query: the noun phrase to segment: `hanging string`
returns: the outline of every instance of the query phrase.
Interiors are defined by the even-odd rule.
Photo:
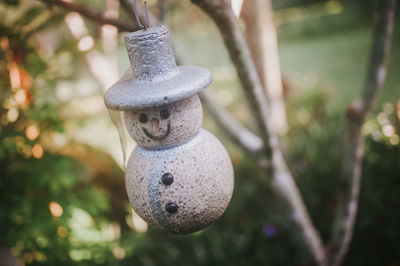
[[[138,15],[137,8],[137,4],[136,0],[134,0],[134,4],[133,6],[134,8],[134,12],[137,23],[140,28],[144,28],[144,27],[141,23]]]
[[[139,16],[137,9],[137,2],[138,1],[134,0],[134,5],[133,3],[135,17],[137,22],[138,26],[143,29],[146,30],[150,27],[149,16],[148,6],[147,1],[144,1],[145,11],[146,18],[146,22],[144,26],[140,21]]]
[[[147,30],[147,29],[150,25],[149,19],[149,15],[147,1],[144,1],[145,9],[146,19],[146,23],[147,27],[145,27],[145,30]]]
[[[108,109],[110,116],[112,122],[117,129],[119,134],[120,144],[121,142],[122,153],[123,159],[122,166],[124,170],[126,169],[127,155],[127,151],[128,147],[127,138],[125,130],[126,130],[124,124],[123,113],[119,111],[109,110]]]

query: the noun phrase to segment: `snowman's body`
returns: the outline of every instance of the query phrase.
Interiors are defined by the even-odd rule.
[[[230,160],[222,145],[212,134],[204,130],[200,130],[196,135],[184,144],[169,149],[153,151],[137,147],[131,156],[126,170],[126,185],[129,198],[135,211],[147,222],[163,230],[176,233],[187,233],[199,230],[209,225],[223,214],[231,198],[233,187],[233,173]],[[162,182],[163,174],[172,174],[173,182],[167,185]],[[170,203],[177,204],[177,210],[171,213],[167,212],[166,207]]]
[[[233,172],[231,162],[227,153],[221,143],[208,131],[201,129],[202,115],[201,103],[197,94],[172,104],[125,112],[125,123],[129,133],[138,144],[130,158],[126,170],[126,185],[129,198],[136,213],[149,223],[161,229],[175,233],[186,233],[196,231],[205,227],[222,215],[230,200],[233,188]],[[163,176],[168,176],[168,180],[163,180]]]
[[[233,190],[233,171],[230,159],[222,144],[208,131],[201,129],[202,117],[202,108],[197,92],[207,86],[211,81],[211,74],[205,69],[194,67],[176,67],[168,32],[165,26],[151,28],[146,32],[136,32],[125,37],[133,71],[127,74],[106,93],[105,100],[107,107],[116,110],[123,110],[126,128],[137,144],[129,160],[126,170],[126,186],[129,199],[135,212],[151,225],[172,233],[190,233],[204,228],[220,217],[228,206]]]

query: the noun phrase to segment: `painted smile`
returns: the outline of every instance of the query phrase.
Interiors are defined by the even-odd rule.
[[[168,123],[167,130],[164,134],[157,136],[152,134],[148,132],[146,128],[142,127],[142,129],[146,136],[154,140],[163,140],[169,135],[171,131],[171,126],[169,121]]]

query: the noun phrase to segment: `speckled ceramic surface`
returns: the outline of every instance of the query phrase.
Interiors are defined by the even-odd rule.
[[[105,105],[111,109],[124,111],[124,119],[128,131],[137,144],[129,160],[126,170],[126,188],[132,206],[136,213],[150,224],[167,232],[176,233],[190,233],[204,228],[220,217],[226,209],[231,198],[234,184],[232,164],[226,151],[220,142],[210,133],[201,129],[202,117],[202,107],[197,93],[211,83],[211,73],[206,69],[187,66],[177,67],[170,42],[167,28],[163,25],[132,33],[126,36],[126,45],[131,64],[131,70],[105,93]]]
[[[196,94],[183,100],[167,105],[139,110],[129,111],[124,111],[125,124],[128,131],[137,144],[143,147],[157,149],[173,146],[183,142],[187,139],[196,134],[200,129],[202,121],[202,110],[200,101],[198,95]]]
[[[184,144],[169,149],[154,151],[136,147],[129,160],[126,175],[126,183],[129,199],[134,209],[146,222],[163,230],[175,233],[190,233],[204,228],[220,217],[224,212],[231,198],[234,183],[232,166],[228,155],[221,143],[209,132],[201,130],[198,134]],[[163,184],[162,176],[166,174],[172,175],[172,183]],[[167,204],[176,204],[175,212],[167,212]]]
[[[211,83],[212,79],[211,73],[206,69],[200,67],[190,66],[176,66],[175,60],[167,27],[163,25],[149,28],[147,31],[140,30],[129,34],[125,38],[128,54],[131,64],[131,71],[129,71],[115,84],[105,93],[105,103],[108,108],[121,111],[139,109],[158,106],[181,100],[197,93],[206,87]]]

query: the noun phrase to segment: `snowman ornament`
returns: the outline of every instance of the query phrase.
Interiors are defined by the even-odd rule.
[[[228,206],[233,191],[234,181],[231,161],[223,145],[209,132],[201,128],[202,118],[202,107],[197,93],[209,85],[212,80],[211,74],[207,69],[191,66],[176,66],[174,55],[167,27],[163,25],[134,32],[124,37],[131,65],[131,69],[115,84],[104,95],[107,108],[124,112],[124,119],[127,130],[137,144],[128,161],[125,177],[127,194],[134,211],[149,224],[169,233],[191,233],[205,228],[222,215]]]

